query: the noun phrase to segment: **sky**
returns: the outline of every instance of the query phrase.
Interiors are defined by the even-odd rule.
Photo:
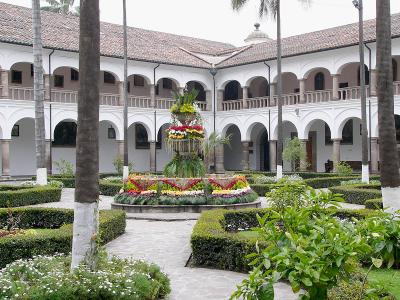
[[[254,29],[253,25],[257,22],[261,22],[261,29],[272,38],[276,38],[276,26],[273,20],[269,17],[260,20],[258,16],[258,5],[260,0],[249,0],[245,7],[238,12],[232,10],[229,0],[127,0],[127,21],[129,26],[142,28],[230,43],[236,46],[244,45],[243,39]],[[282,33],[284,37],[351,23],[358,21],[358,12],[354,7],[351,0],[311,0],[310,4],[306,6],[297,0],[281,0]],[[101,21],[122,24],[122,0],[100,0]],[[375,18],[375,4],[377,0],[364,0],[364,19]],[[0,1],[28,7],[31,7],[31,0],[0,0]],[[400,0],[391,0],[391,13],[400,13]],[[76,0],[77,5],[80,0]],[[46,1],[42,1],[43,6]]]

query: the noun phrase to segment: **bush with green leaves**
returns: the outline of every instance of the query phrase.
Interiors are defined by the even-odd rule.
[[[339,162],[335,165],[336,173],[340,175],[338,176],[347,176],[352,174],[353,172],[353,170],[349,164],[343,161]]]
[[[62,188],[59,186],[52,186],[48,185],[44,186],[32,185],[25,185],[20,186],[14,185],[0,185],[0,207],[13,207],[31,205],[43,203],[56,202],[61,201],[61,194]]]
[[[122,156],[121,155],[117,155],[113,160],[113,165],[117,174],[118,174],[122,175],[123,173],[124,161]],[[133,164],[134,163],[130,162],[128,163],[129,173],[131,173],[134,171]]]
[[[296,170],[298,169],[298,164],[296,163],[301,160],[305,160],[307,155],[305,150],[304,149],[301,145],[301,141],[297,138],[299,137],[295,137],[292,139],[288,139],[285,141],[285,145],[282,153],[282,157],[284,161],[291,163],[293,169]]]
[[[203,177],[206,173],[204,164],[202,160],[198,156],[194,154],[189,157],[176,154],[172,160],[168,163],[166,165],[163,172],[166,177],[189,178],[196,178]]]
[[[61,161],[56,161],[54,162],[56,169],[61,176],[64,177],[70,177],[74,176],[74,167],[72,163],[64,159],[59,160]]]
[[[257,215],[260,227],[255,229],[261,240],[267,243],[266,248],[257,247],[257,251],[247,257],[252,259],[250,265],[255,266],[248,280],[245,280],[232,297],[236,299],[243,297],[247,299],[274,299],[273,284],[281,279],[288,280],[294,292],[305,291],[300,297],[301,299],[320,300],[327,299],[328,290],[336,285],[343,278],[349,277],[349,272],[353,271],[351,261],[358,253],[369,252],[370,248],[361,234],[356,231],[355,225],[351,222],[342,222],[336,218],[332,217],[332,212],[328,208],[335,205],[332,193],[311,193],[307,206],[302,208],[294,207],[288,207],[282,212],[273,211],[263,217]]]
[[[268,203],[271,207],[273,209],[280,212],[284,211],[287,207],[294,207],[299,208],[304,206],[308,188],[303,181],[290,181],[284,178],[278,182],[273,190],[266,194]]]
[[[267,184],[276,183],[276,176],[268,176],[261,174],[255,174],[250,178],[252,178],[252,182],[257,185],[262,184]]]
[[[353,179],[349,180],[341,181],[340,184],[341,186],[358,185],[364,184],[361,179]],[[379,185],[382,183],[378,180],[370,180],[369,183],[369,185]]]
[[[103,250],[98,256],[96,270],[92,271],[83,265],[71,272],[70,267],[72,257],[63,255],[45,256],[39,256],[29,260],[19,260],[5,267],[0,274],[0,299],[39,299],[43,300],[66,299],[74,300],[87,299],[136,299],[140,300],[163,299],[170,293],[170,283],[167,275],[163,273],[157,265],[129,259],[123,259],[115,257],[108,259],[107,254]]]

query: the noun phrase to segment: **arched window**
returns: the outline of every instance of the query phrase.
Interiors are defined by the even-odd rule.
[[[104,79],[103,77],[104,81],[102,82],[109,84],[115,84],[116,80],[113,74],[109,72],[104,71]]]
[[[198,95],[196,99],[198,101],[205,101],[206,99],[206,93],[203,87],[199,82],[193,81],[189,81],[186,85],[186,87],[189,92],[194,89],[198,91]]]
[[[398,71],[398,65],[396,60],[394,59],[392,59],[392,63],[393,77],[393,81],[397,81],[398,79],[398,75],[397,77]]]
[[[54,140],[52,144],[54,146],[65,146],[72,147],[76,146],[76,140],[77,126],[75,122],[62,122],[56,126],[54,133]]]
[[[150,147],[150,145],[148,139],[148,134],[146,128],[141,124],[135,124],[135,143],[136,149],[149,149]]]
[[[348,121],[347,121],[343,128],[342,135],[342,144],[352,145],[353,143],[353,120],[351,119]]]
[[[325,77],[323,73],[321,72],[319,72],[315,75],[314,80],[314,88],[316,91],[319,90],[324,90],[325,88]]]
[[[224,96],[224,100],[238,100],[239,98],[239,91],[240,85],[238,81],[230,81],[225,87]]]

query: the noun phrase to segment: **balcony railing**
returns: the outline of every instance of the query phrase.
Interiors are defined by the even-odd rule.
[[[175,99],[167,98],[156,98],[156,107],[160,109],[170,109],[175,102]]]
[[[207,103],[204,101],[196,101],[197,106],[198,106],[201,111],[206,111],[207,109]]]
[[[251,109],[258,108],[274,106],[275,104],[275,102],[273,100],[271,104],[270,97],[268,96],[264,96],[266,97],[262,97],[250,98],[246,99],[247,104],[247,108]]]
[[[313,103],[326,102],[332,100],[332,91],[330,90],[318,90],[320,91],[316,91],[306,92],[304,96],[305,96],[305,102],[308,103]]]
[[[33,100],[33,88],[29,87],[10,86],[9,89],[9,97],[14,100]]]
[[[151,107],[151,99],[150,97],[142,96],[129,96],[128,99],[128,106],[131,107],[147,108]]]
[[[241,110],[243,108],[243,104],[242,100],[227,100],[222,102],[222,109],[223,111],[236,110]]]
[[[120,102],[119,101],[119,95],[115,94],[110,94],[102,93],[104,94],[100,94],[100,105],[107,105],[114,106],[118,106]]]
[[[72,103],[74,104],[78,102],[78,93],[77,91],[59,90],[52,90],[52,95],[51,100],[52,102],[63,103],[68,103],[68,104]]]

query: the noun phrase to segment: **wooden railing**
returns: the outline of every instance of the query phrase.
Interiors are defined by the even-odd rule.
[[[227,100],[222,102],[222,109],[223,111],[236,110],[241,110],[243,108],[243,104],[242,100]]]
[[[128,106],[130,107],[149,108],[151,105],[151,99],[150,97],[142,96],[129,96],[128,99]]]
[[[14,100],[33,100],[33,88],[29,87],[10,86],[9,89],[9,97]]]
[[[306,104],[307,103],[313,103],[326,102],[331,100],[332,98],[332,91],[330,90],[320,90],[318,91],[307,91],[304,95]]]

